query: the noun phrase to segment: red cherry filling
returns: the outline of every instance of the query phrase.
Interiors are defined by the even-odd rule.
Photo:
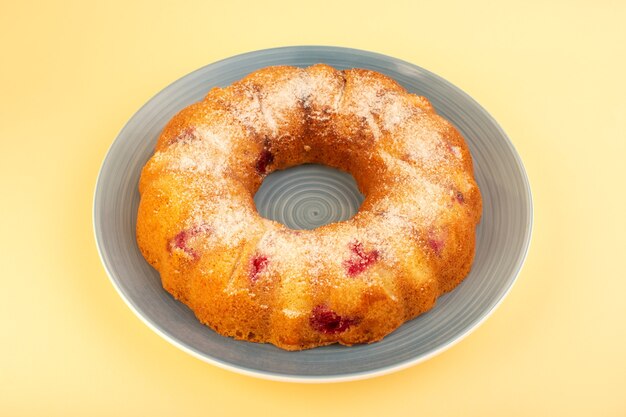
[[[444,245],[444,242],[445,241],[430,237],[428,239],[428,245],[431,249],[436,255],[440,255],[440,254],[443,249]]]
[[[193,248],[191,244],[191,239],[202,233],[209,231],[209,225],[200,225],[192,228],[183,230],[173,237],[168,243],[168,248],[170,252],[172,252],[177,249],[182,251],[195,260],[199,258],[199,254],[196,249]]]
[[[267,172],[267,168],[274,160],[274,156],[268,149],[263,149],[260,154],[256,162],[256,169],[259,174],[264,174]]]
[[[458,191],[455,192],[455,196],[454,196],[456,200],[459,204],[463,204],[464,202],[464,196],[461,191],[456,190]]]
[[[258,274],[262,272],[267,266],[268,262],[268,258],[263,255],[256,255],[251,259],[250,266],[250,278],[253,283],[258,279]]]
[[[358,242],[350,243],[350,248],[352,252],[351,257],[344,262],[344,266],[346,269],[349,276],[355,276],[365,270],[379,259],[379,251],[374,250],[367,252],[363,249],[362,243]]]
[[[319,305],[314,308],[310,317],[309,322],[312,328],[322,333],[329,334],[335,334],[346,331],[350,327],[353,325],[358,324],[359,320],[354,318],[342,317],[335,312],[324,305]]]
[[[445,243],[447,236],[447,231],[443,230],[439,231],[432,229],[428,231],[427,241],[427,245],[435,255],[439,256],[444,249]]]

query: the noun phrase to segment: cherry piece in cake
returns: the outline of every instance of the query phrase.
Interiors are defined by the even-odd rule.
[[[251,263],[250,270],[250,278],[253,283],[258,279],[258,275],[267,267],[268,262],[268,258],[263,255],[255,255],[251,260],[250,265]]]
[[[355,242],[350,244],[350,248],[353,255],[343,263],[349,276],[355,276],[364,271],[378,260],[379,256],[379,252],[377,250],[365,251],[361,242]]]
[[[200,225],[192,228],[183,230],[173,237],[168,243],[168,248],[170,253],[177,249],[181,250],[195,260],[199,258],[199,254],[196,249],[191,246],[190,240],[195,237],[202,233],[208,232],[210,228],[208,225]]]
[[[353,325],[358,324],[358,320],[353,318],[343,317],[338,314],[324,305],[318,305],[313,310],[309,320],[312,328],[322,333],[329,334],[334,334],[343,332]]]

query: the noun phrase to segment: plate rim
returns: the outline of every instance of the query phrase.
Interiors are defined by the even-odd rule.
[[[202,66],[174,80],[154,94],[134,112],[119,131],[109,146],[99,168],[94,187],[92,217],[92,225],[96,246],[100,260],[110,281],[118,294],[135,315],[146,325],[158,335],[181,350],[202,361],[239,374],[275,381],[307,383],[318,383],[341,382],[359,380],[385,375],[414,366],[442,353],[466,338],[479,327],[493,314],[513,288],[518,279],[529,253],[534,227],[534,208],[532,190],[528,176],[519,154],[506,133],[495,119],[475,100],[463,90],[437,74],[410,62],[392,56],[366,50],[338,46],[322,45],[294,45],[254,50],[230,56]],[[463,96],[486,118],[490,121],[500,134],[516,163],[528,200],[525,208],[528,214],[528,222],[524,239],[519,253],[510,276],[511,280],[508,286],[489,308],[483,311],[473,324],[444,344],[426,353],[413,358],[372,370],[347,373],[336,375],[290,375],[278,372],[271,372],[235,365],[217,359],[186,345],[169,335],[142,313],[123,291],[111,268],[105,253],[102,237],[98,230],[98,220],[101,216],[101,209],[98,204],[102,187],[103,171],[123,133],[129,126],[137,114],[141,113],[153,100],[182,80],[209,67],[219,67],[233,60],[281,51],[311,52],[316,50],[326,52],[345,52],[357,55],[373,57],[392,63],[402,63],[434,77]]]

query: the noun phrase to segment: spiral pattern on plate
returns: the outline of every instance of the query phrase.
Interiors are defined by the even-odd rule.
[[[349,173],[321,165],[311,164],[298,166],[282,171],[277,171],[271,174],[266,178],[254,197],[255,204],[261,216],[281,223],[292,229],[314,229],[326,224],[348,220],[356,214],[364,198],[360,193],[353,177]]]

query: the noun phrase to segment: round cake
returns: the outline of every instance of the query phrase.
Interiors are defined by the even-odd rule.
[[[220,334],[254,342],[271,343],[283,349],[297,350],[335,343],[350,345],[378,341],[403,323],[432,308],[439,296],[457,286],[469,273],[474,257],[476,228],[482,213],[482,199],[474,178],[470,150],[456,128],[437,114],[426,98],[411,94],[390,78],[373,71],[360,69],[340,70],[321,64],[303,68],[281,66],[261,69],[225,88],[213,88],[203,100],[180,111],[164,128],[153,155],[143,169],[139,185],[141,197],[137,220],[137,242],[144,257],[160,274],[164,288],[193,311],[199,320]],[[294,230],[259,215],[252,199],[265,177],[272,172],[307,163],[321,164],[352,173],[365,199],[356,216],[346,221],[333,223],[311,230]]]

